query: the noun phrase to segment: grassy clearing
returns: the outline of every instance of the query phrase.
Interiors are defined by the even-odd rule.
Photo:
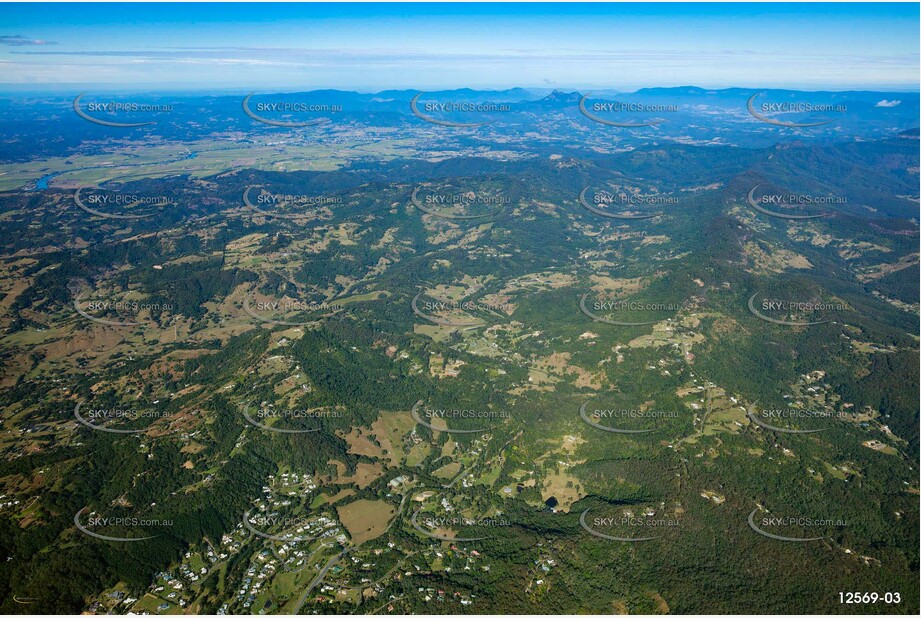
[[[339,519],[346,528],[355,544],[360,544],[380,536],[385,532],[396,511],[395,506],[385,501],[362,499],[337,508]]]

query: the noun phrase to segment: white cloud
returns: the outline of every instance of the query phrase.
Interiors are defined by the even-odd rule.
[[[893,100],[891,101],[884,99],[876,103],[875,107],[891,108],[900,105],[901,101],[899,100]]]
[[[53,45],[57,43],[39,39],[29,39],[21,35],[0,35],[0,45],[11,46],[36,46]]]

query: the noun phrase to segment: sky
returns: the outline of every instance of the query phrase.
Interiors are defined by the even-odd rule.
[[[838,90],[919,90],[919,5],[910,3],[694,4],[575,4],[571,3],[499,4],[272,4],[266,3],[138,4],[49,4],[1,3],[0,8],[0,89],[56,90],[77,86],[116,90],[186,90],[239,91],[270,88],[278,91],[332,88],[355,90],[537,87],[569,89],[607,88],[625,91],[642,87],[692,85],[710,88],[755,87]]]

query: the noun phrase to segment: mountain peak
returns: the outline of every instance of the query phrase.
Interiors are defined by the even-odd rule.
[[[578,91],[568,92],[556,89],[541,100],[542,102],[555,103],[569,103],[573,102],[577,103],[581,98],[582,96]]]

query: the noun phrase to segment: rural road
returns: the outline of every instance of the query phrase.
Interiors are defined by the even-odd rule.
[[[292,613],[295,615],[299,614],[302,607],[311,593],[322,581],[329,569],[352,549],[348,547],[341,552],[331,558],[313,580],[304,593]]]

